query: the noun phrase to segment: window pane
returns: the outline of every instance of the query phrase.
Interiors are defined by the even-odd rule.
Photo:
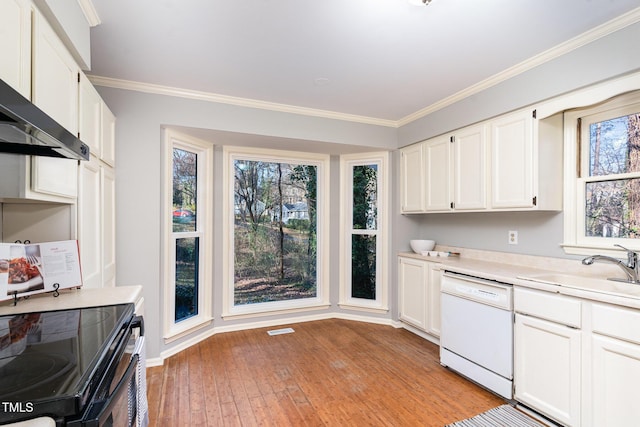
[[[199,238],[196,237],[192,238],[180,238],[176,240],[175,294],[175,321],[177,322],[198,314],[198,284],[199,258],[198,254],[199,250]]]
[[[362,165],[353,167],[353,226],[354,229],[362,229],[373,230],[377,228],[377,165]]]
[[[640,233],[640,179],[630,179],[628,180],[620,180],[586,183],[585,194],[586,198],[585,235],[596,237],[637,238]]]
[[[235,252],[234,277],[234,304],[238,305],[315,297],[317,293],[316,267],[317,263],[317,166],[242,160],[235,160],[234,165],[235,172],[234,195],[234,244]]]
[[[376,296],[376,235],[352,235],[352,263],[351,267],[352,275],[352,297],[366,299],[375,300]]]
[[[633,114],[625,116],[590,124],[589,128],[590,148],[590,176],[599,176],[640,171],[640,129],[639,124],[640,114]]]
[[[196,216],[197,208],[196,204],[197,184],[196,176],[197,172],[197,154],[187,151],[173,148],[173,155],[173,228],[173,232],[192,231],[196,231]]]

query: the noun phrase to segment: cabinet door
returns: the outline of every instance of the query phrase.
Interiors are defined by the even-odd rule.
[[[101,166],[101,202],[102,224],[102,258],[103,286],[115,286],[116,267],[115,228],[116,221],[115,212],[115,174],[113,168],[106,166]]]
[[[83,276],[84,288],[102,288],[102,235],[101,220],[102,216],[101,201],[101,169],[98,160],[93,157],[87,162],[82,162],[80,169],[80,178],[78,204],[78,237]]]
[[[441,313],[441,304],[440,300],[441,282],[441,278],[442,272],[440,264],[428,263],[428,285],[427,308],[427,328],[429,333],[437,337],[440,337]]]
[[[78,161],[69,159],[64,159],[48,157],[32,157],[31,186],[31,190],[36,193],[62,197],[67,198],[76,198],[78,193]]]
[[[426,331],[426,309],[427,287],[427,263],[422,261],[401,257],[399,259],[399,303],[400,319],[417,327],[422,330]]]
[[[94,87],[83,72],[81,72],[79,86],[79,138],[90,147],[90,152],[100,158],[102,133],[101,127],[102,115],[102,100]]]
[[[515,399],[568,426],[580,426],[581,398],[581,331],[562,325],[527,316],[516,314],[515,326],[514,371]]]
[[[111,166],[115,166],[115,129],[116,119],[114,115],[104,102],[102,102],[102,118],[101,122],[102,136],[101,140],[102,144],[100,158],[107,164]]]
[[[640,407],[637,400],[637,390],[640,383],[640,345],[595,334],[592,337],[593,354],[592,367],[592,399],[591,406],[593,413],[593,426],[625,426],[636,425],[640,419]]]
[[[31,6],[29,0],[3,0],[0,4],[0,53],[0,78],[28,99],[31,99]]]
[[[534,159],[533,120],[531,111],[524,111],[502,117],[491,122],[492,182],[492,208],[529,208],[534,206]]]
[[[33,103],[73,134],[78,135],[78,88],[79,68],[69,52],[42,15],[36,10],[34,14],[32,81],[32,99]]]
[[[426,165],[425,169],[426,177],[426,194],[425,207],[426,211],[447,211],[451,210],[451,193],[450,189],[451,171],[451,142],[449,137],[439,137],[425,142],[425,153]]]
[[[486,124],[465,128],[456,133],[454,143],[454,152],[453,156],[454,162],[454,206],[455,210],[478,209],[485,209],[487,204],[486,200],[487,186],[487,169],[486,165],[487,149]]]
[[[414,213],[424,211],[424,189],[425,181],[423,152],[424,148],[424,144],[417,144],[403,148],[400,152],[401,190],[401,213]]]

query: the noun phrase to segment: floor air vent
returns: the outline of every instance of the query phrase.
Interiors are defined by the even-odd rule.
[[[271,336],[285,334],[292,333],[295,331],[291,328],[284,328],[280,329],[272,330],[268,331],[268,334]]]

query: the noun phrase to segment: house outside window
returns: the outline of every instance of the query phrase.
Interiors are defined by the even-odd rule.
[[[388,217],[386,209],[388,205],[387,175],[388,153],[373,153],[371,154],[347,155],[341,157],[341,186],[342,190],[341,231],[343,238],[341,245],[341,281],[340,304],[348,308],[382,311],[388,310],[388,289],[387,282],[388,268],[387,257],[388,239],[387,235],[388,225]]]
[[[225,199],[229,207],[225,211],[225,278],[223,316],[250,315],[295,309],[326,307],[328,296],[325,271],[327,246],[325,237],[328,211],[327,190],[328,156],[301,153],[231,147],[224,148]]]
[[[163,141],[163,177],[164,181],[163,202],[164,211],[163,232],[163,253],[165,268],[163,272],[164,296],[165,338],[166,343],[211,322],[211,276],[210,261],[212,240],[211,201],[211,184],[213,145],[185,136],[167,129]]]
[[[565,208],[565,250],[570,253],[587,254],[597,251],[614,250],[616,244],[640,251],[640,91],[621,95],[598,105],[565,113],[565,155],[569,158],[578,159],[575,168],[564,172],[571,175],[567,180]]]

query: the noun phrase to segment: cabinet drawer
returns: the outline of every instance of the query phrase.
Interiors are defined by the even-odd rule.
[[[592,326],[593,332],[628,341],[638,344],[640,344],[640,311],[631,309],[601,304],[593,304],[592,313]]]
[[[540,318],[563,324],[572,327],[581,328],[581,314],[582,302],[573,298],[541,291],[530,290],[516,287],[514,290],[514,310],[519,313],[531,315]]]

